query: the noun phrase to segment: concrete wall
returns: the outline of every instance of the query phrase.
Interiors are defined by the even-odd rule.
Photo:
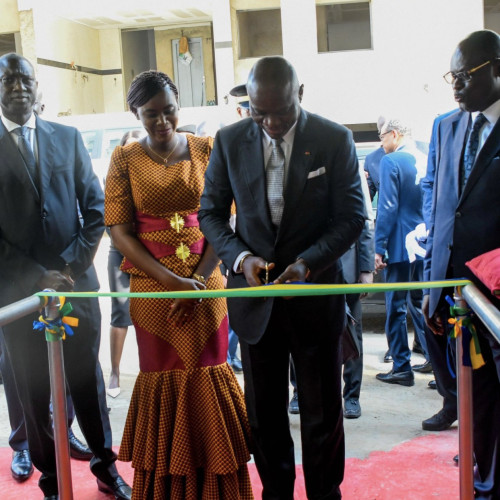
[[[245,81],[251,67],[257,59],[239,59],[236,10],[281,6],[284,56],[294,64],[300,79],[305,85],[304,107],[341,123],[374,123],[378,115],[384,112],[401,116],[412,123],[416,136],[428,139],[433,118],[438,114],[456,107],[450,88],[441,77],[448,69],[452,53],[458,42],[471,32],[483,28],[483,0],[371,0],[372,49],[326,53],[317,53],[316,0],[259,0],[231,0],[231,16],[236,82]],[[317,4],[334,3],[323,0]]]

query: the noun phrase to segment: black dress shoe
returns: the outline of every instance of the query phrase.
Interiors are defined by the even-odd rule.
[[[294,392],[289,404],[289,413],[292,414],[299,414],[300,412],[299,406],[298,395],[297,391],[294,390]]]
[[[457,466],[459,465],[459,456],[458,454],[454,456],[453,459],[454,464]],[[473,458],[473,463],[474,467],[476,464],[476,460],[474,456]]]
[[[359,402],[359,400],[355,398],[351,398],[344,401],[344,417],[348,419],[356,419],[360,417],[361,415],[361,408]]]
[[[438,413],[427,419],[422,422],[422,429],[430,431],[442,431],[448,429],[457,419],[457,415],[449,413],[442,408]]]
[[[44,500],[59,500],[59,495],[55,494],[57,495],[44,496]]]
[[[392,355],[390,354],[390,350],[388,349],[384,355],[383,360],[384,363],[389,363],[393,361]]]
[[[415,382],[414,381],[414,377],[413,373],[410,369],[409,371],[397,372],[391,371],[387,373],[380,373],[376,375],[376,378],[381,381],[386,383],[403,385],[404,386],[413,386]]]
[[[70,456],[77,460],[89,461],[92,459],[93,455],[92,451],[83,443],[76,437],[71,428],[68,428],[68,436],[70,451]]]
[[[109,484],[99,479],[97,479],[98,490],[105,493],[109,493],[114,495],[115,499],[120,500],[131,500],[132,489],[124,480],[120,475]]]
[[[30,455],[29,450],[25,449],[27,450],[15,451],[13,453],[13,458],[11,464],[11,470],[12,476],[17,482],[22,482],[30,478],[34,470]]]
[[[431,380],[430,382],[429,380],[428,386],[430,389],[437,390],[437,385],[435,380]]]
[[[427,361],[422,364],[420,364],[412,366],[412,370],[415,372],[424,373],[432,373],[433,369],[432,370],[432,365],[430,361]]]

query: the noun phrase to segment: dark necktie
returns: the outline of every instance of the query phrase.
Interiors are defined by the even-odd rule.
[[[464,154],[461,176],[461,187],[463,191],[465,186],[474,165],[475,160],[479,144],[479,131],[487,121],[486,117],[480,112],[474,121],[471,133],[467,142]]]
[[[275,226],[279,226],[283,212],[284,206],[283,190],[284,182],[285,158],[283,151],[280,145],[283,139],[271,139],[272,143],[272,152],[267,163],[266,168],[267,195],[272,221]]]
[[[22,126],[13,130],[14,133],[19,136],[18,144],[18,148],[24,161],[27,168],[29,174],[36,188],[38,184],[37,179],[37,167],[35,158],[27,137],[28,133],[28,129],[26,126]]]

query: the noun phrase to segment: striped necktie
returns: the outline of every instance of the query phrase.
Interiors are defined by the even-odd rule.
[[[479,131],[487,121],[486,117],[480,112],[474,121],[472,129],[466,145],[462,166],[461,177],[461,189],[463,190],[473,168],[479,144]]]
[[[266,166],[266,173],[267,195],[272,221],[275,226],[279,226],[282,217],[284,206],[283,189],[284,183],[285,157],[281,145],[282,139],[271,139],[272,143],[272,152]]]

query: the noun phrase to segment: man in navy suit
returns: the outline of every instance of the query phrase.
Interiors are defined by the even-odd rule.
[[[41,120],[33,112],[36,97],[37,85],[33,67],[28,60],[11,52],[0,58],[0,104],[2,111],[0,131],[0,273],[2,284],[0,291],[0,306],[5,306],[47,287],[60,291],[97,291],[99,284],[92,262],[103,232],[103,194],[80,135],[75,129]],[[94,455],[89,466],[97,478],[99,489],[113,493],[118,499],[129,499],[132,491],[119,475],[115,465],[116,455],[112,450],[112,438],[105,396],[105,388],[98,356],[100,340],[100,312],[97,298],[72,299],[73,313],[80,320],[75,335],[64,341],[65,370],[76,413],[84,436]],[[49,413],[50,388],[46,342],[43,334],[33,332],[33,320],[38,317],[35,312],[3,327],[5,343],[11,361],[19,397],[23,407],[30,451],[33,463],[41,473],[39,484],[46,499],[58,499],[55,452]]]
[[[492,296],[467,267],[466,262],[479,255],[500,247],[500,116],[500,36],[495,32],[485,30],[475,32],[460,42],[452,57],[450,71],[444,77],[452,86],[455,99],[461,109],[439,122],[436,149],[439,153],[434,179],[433,201],[425,267],[425,279],[436,280],[465,277],[476,282],[498,307],[500,302]],[[500,347],[477,318],[475,324],[485,365],[473,371],[474,452],[477,463],[474,479],[475,499],[500,499]],[[450,290],[431,289],[424,299],[423,310],[429,328],[438,335],[445,335],[448,313],[444,297]]]
[[[199,216],[201,229],[229,270],[228,288],[260,286],[266,281],[277,283],[307,280],[316,283],[342,283],[342,273],[339,258],[359,235],[364,225],[365,212],[355,148],[350,131],[339,125],[301,110],[300,103],[303,92],[294,69],[284,58],[268,57],[258,61],[252,69],[247,83],[251,117],[218,131],[208,168]],[[292,499],[295,479],[294,450],[287,413],[289,357],[291,353],[295,365],[300,405],[303,464],[308,498],[339,499],[344,468],[344,441],[341,387],[341,337],[345,319],[345,304],[343,296],[293,298],[232,298],[228,300],[230,322],[240,339],[245,382],[245,395],[252,434],[252,450],[263,485],[263,499]],[[228,224],[233,199],[237,210],[235,233]]]
[[[410,136],[410,130],[398,120],[389,120],[384,123],[380,136],[386,155],[382,159],[380,166],[380,184],[375,235],[375,266],[377,270],[385,269],[385,279],[387,283],[396,282],[421,281],[423,274],[423,258],[418,256],[413,261],[410,257],[406,244],[406,236],[423,223],[421,179],[425,176],[426,158],[416,147]],[[398,291],[386,292],[386,334],[388,339],[389,349],[393,359],[393,369],[388,373],[378,373],[375,378],[383,382],[408,386],[414,385],[414,376],[410,362],[411,354],[408,344],[408,334],[406,318],[408,301],[416,335],[426,353],[426,348],[421,310],[422,296],[421,290],[414,291]]]
[[[449,370],[447,356],[448,343],[446,337],[434,335],[428,327],[425,332],[427,347],[435,378],[434,386],[443,398],[443,405],[440,411],[422,422],[423,430],[442,431],[447,429],[457,420],[457,387],[456,382]],[[432,199],[435,173],[439,160],[440,152],[438,146],[440,142],[440,135],[439,122],[457,111],[454,110],[440,115],[434,120],[429,147],[426,177],[422,180],[423,198],[423,216],[427,228],[431,227]]]

